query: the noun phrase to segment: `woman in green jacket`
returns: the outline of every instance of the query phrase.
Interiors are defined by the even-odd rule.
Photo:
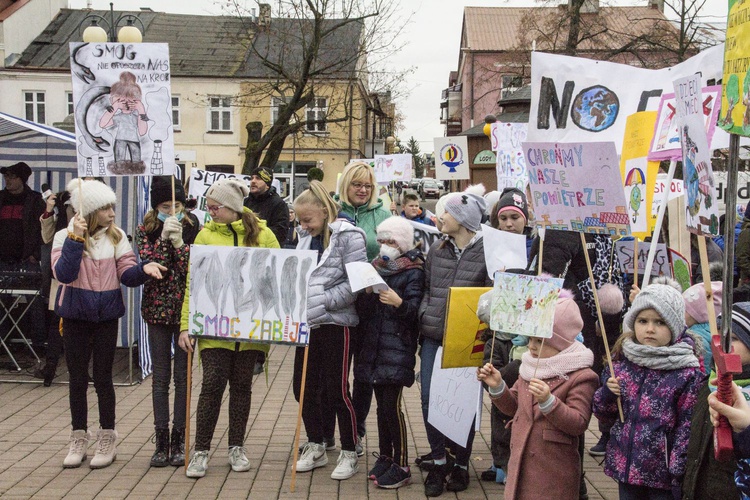
[[[250,466],[244,447],[245,432],[250,410],[253,370],[258,352],[268,352],[268,345],[211,339],[199,339],[198,344],[203,371],[202,387],[197,406],[195,452],[186,470],[186,476],[194,478],[204,477],[207,469],[208,453],[220,410],[224,390],[229,381],[229,463],[234,471],[241,472],[249,470]],[[214,183],[207,191],[207,209],[212,218],[197,235],[194,245],[210,245],[279,248],[279,243],[271,230],[251,211],[243,206],[244,198],[249,194],[249,188],[239,180],[226,178]],[[181,320],[180,347],[190,354],[194,350],[188,334],[189,316],[189,288],[190,280],[188,276],[188,285],[183,303]]]

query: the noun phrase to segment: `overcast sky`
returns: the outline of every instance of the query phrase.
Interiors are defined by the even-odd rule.
[[[402,52],[392,58],[393,65],[401,68],[416,67],[416,71],[409,76],[406,86],[410,92],[408,98],[399,103],[400,108],[405,116],[404,130],[398,135],[404,143],[411,135],[420,140],[422,151],[432,152],[432,138],[444,135],[444,130],[439,120],[440,112],[439,107],[441,90],[447,86],[449,72],[457,68],[463,10],[464,6],[532,6],[537,4],[531,0],[396,0],[405,17],[412,13],[412,20],[404,34],[404,40],[407,44]],[[138,10],[142,5],[166,12],[209,15],[220,13],[220,3],[209,0],[114,0],[116,10]],[[711,15],[715,21],[726,20],[727,0],[706,0],[705,15]],[[93,9],[109,9],[109,0],[92,0]],[[87,0],[69,0],[70,8],[86,8]],[[648,0],[621,2],[617,5],[645,4]],[[254,6],[256,2],[248,1],[248,6]],[[278,2],[269,0],[272,6]]]

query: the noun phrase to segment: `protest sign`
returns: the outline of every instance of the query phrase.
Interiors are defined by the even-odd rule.
[[[676,251],[670,248],[668,249],[670,257],[672,269],[672,276],[680,285],[683,291],[687,290],[691,285],[692,276],[690,264],[685,257]]]
[[[410,220],[409,220],[415,232],[414,236],[415,242],[421,244],[420,248],[425,255],[426,256],[431,246],[440,239],[442,234],[436,227]]]
[[[718,207],[716,202],[714,189],[715,183],[712,171],[711,158],[702,110],[702,95],[700,85],[700,78],[698,74],[676,80],[674,84],[683,163],[683,173],[687,197],[687,212],[686,223],[689,230],[694,233],[712,236],[718,235],[719,230]]]
[[[497,230],[489,226],[482,227],[486,268],[491,279],[496,271],[511,269],[525,269],[527,265],[526,235],[522,234],[517,234],[506,231]]]
[[[389,288],[383,279],[374,267],[368,262],[353,262],[345,264],[346,270],[352,292],[357,292],[371,286],[374,292],[378,293]]]
[[[647,156],[653,125],[656,119],[656,112],[640,112],[627,117],[625,134],[620,164],[621,175],[624,180],[625,197],[628,202],[628,212],[631,222],[631,234],[643,239],[651,234],[655,221],[649,210],[653,202],[653,193],[659,166],[658,162],[648,162]]]
[[[434,137],[435,173],[435,178],[439,180],[449,180],[470,179],[468,145],[466,136]]]
[[[110,43],[70,43],[70,61],[72,77],[74,116],[77,144],[78,176],[174,175],[175,163],[170,76],[169,50],[167,44],[146,43],[132,44]]]
[[[197,203],[196,208],[191,212],[197,217],[201,224],[208,222],[211,218],[207,211],[206,204],[206,192],[213,183],[224,178],[235,178],[243,181],[249,186],[251,176],[214,172],[192,168],[189,186],[188,197],[196,199]]]
[[[658,110],[658,117],[654,126],[651,144],[648,154],[649,160],[655,161],[676,159],[680,160],[682,156],[677,116],[675,93],[662,94]],[[702,89],[702,111],[709,144],[711,144],[716,127],[716,121],[718,116],[721,86],[709,86]]]
[[[532,204],[537,227],[614,235],[626,235],[630,232],[628,215],[616,150],[613,143],[545,143],[525,142],[523,146],[528,168]]]
[[[189,295],[190,335],[197,338],[215,338],[224,340],[305,345],[309,340],[309,331],[307,321],[307,296],[309,279],[317,261],[317,252],[308,250],[289,250],[249,247],[239,247],[191,245]]]
[[[707,85],[709,80],[719,81],[722,73],[721,54],[724,47],[720,45],[708,49],[673,67],[656,70],[645,69],[623,64],[532,51],[531,76],[531,103],[528,136],[529,141],[569,142],[614,141],[618,152],[621,151],[625,128],[626,117],[636,112],[656,110],[661,94],[673,92],[672,80],[700,72],[702,85]]]
[[[376,155],[374,161],[374,171],[377,183],[382,184],[394,181],[409,181],[412,177],[412,155],[408,154],[393,154],[391,155]]]
[[[647,258],[650,247],[652,243],[644,242],[639,242],[638,247],[638,255],[634,257],[634,240],[624,238],[614,242],[615,251],[619,259],[620,271],[624,273],[634,274],[637,260],[638,273],[642,275],[645,271]],[[653,276],[665,275],[671,277],[672,275],[668,252],[665,244],[658,243],[655,257],[650,274]]]
[[[668,188],[666,184],[667,178],[667,174],[659,173],[655,182],[651,206],[651,227],[655,226],[656,221],[660,205],[661,205],[664,190],[669,189],[668,201],[684,196],[685,192],[683,180],[677,179],[673,179]]]
[[[552,329],[556,302],[564,279],[505,273],[496,273],[493,291],[493,296],[491,308],[491,330],[533,337],[548,338],[552,337]]]
[[[476,368],[459,368],[441,369],[442,347],[439,347],[435,358],[430,386],[428,417],[428,422],[441,432],[449,439],[462,447],[466,447],[470,430],[474,421],[481,396],[482,387],[480,382],[476,379]]]
[[[526,141],[528,127],[528,123],[512,123],[494,122],[491,130],[493,149],[497,152],[496,159],[497,191],[501,191],[507,187],[514,187],[524,192],[528,181],[525,159],[522,148],[522,143]]]
[[[443,339],[443,350],[442,367],[447,368],[472,366],[477,367],[482,366],[484,343],[481,339],[482,334],[488,325],[480,322],[476,314],[479,298],[483,294],[493,289],[488,287],[450,287],[447,302],[445,333]]]
[[[725,48],[723,60],[723,66],[721,116],[718,124],[723,129],[735,134],[746,136],[750,136],[750,10],[750,6],[745,0],[728,0],[728,11]]]

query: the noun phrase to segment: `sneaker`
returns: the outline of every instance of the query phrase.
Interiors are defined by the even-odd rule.
[[[432,457],[432,453],[429,452],[415,459],[415,463],[420,469],[429,471],[436,467],[435,466],[434,460]],[[446,464],[445,466],[446,470],[451,470],[455,464],[455,457],[451,453],[446,450]]]
[[[335,451],[336,447],[335,438],[324,438],[325,446],[326,451]],[[299,445],[299,451],[300,455],[302,453],[304,448],[309,442],[309,441]]]
[[[587,452],[592,456],[606,456],[606,449],[607,443],[609,439],[609,433],[602,433],[597,444],[590,448]]]
[[[374,484],[379,487],[387,489],[395,489],[409,484],[411,480],[411,475],[409,467],[403,468],[396,463],[392,463],[389,469],[375,480]]]
[[[90,468],[95,469],[104,468],[112,464],[116,457],[116,441],[118,437],[116,430],[112,429],[99,429],[97,436],[98,443],[95,455],[90,462]]]
[[[229,462],[233,471],[238,472],[243,472],[248,471],[251,467],[250,463],[246,455],[246,451],[244,447],[238,446],[229,447],[228,455],[229,457]]]
[[[85,430],[76,430],[71,432],[70,440],[69,451],[63,462],[63,468],[75,468],[80,467],[82,463],[86,458],[86,453],[90,438],[90,434]]]
[[[365,438],[365,437],[364,433],[363,435],[358,435],[358,439],[356,444],[355,445],[355,449],[357,456],[358,457],[362,457],[364,454],[363,442]]]
[[[440,496],[444,492],[445,480],[445,474],[443,466],[435,466],[433,463],[433,468],[429,470],[428,474],[424,483],[424,494],[428,497],[435,497]]]
[[[372,455],[377,458],[377,459],[373,467],[368,474],[368,479],[375,480],[387,471],[393,463],[393,461],[390,457],[373,452]]]
[[[502,468],[498,468],[493,465],[488,469],[482,472],[480,476],[481,480],[489,482],[495,482],[499,484],[505,484],[506,480],[506,474]]]
[[[448,491],[457,492],[463,491],[467,489],[469,484],[469,477],[468,470],[456,465],[455,465],[447,479],[447,483],[446,488]]]
[[[205,476],[207,470],[208,454],[210,452],[206,451],[196,451],[193,456],[186,470],[186,476],[192,478],[200,478]]]
[[[342,450],[337,461],[337,465],[331,475],[331,478],[337,480],[344,480],[353,476],[358,470],[358,458],[355,451],[350,451]]]
[[[297,462],[297,466],[296,468],[297,472],[306,472],[327,465],[328,461],[327,455],[324,444],[312,443],[307,443],[304,448],[302,454]]]

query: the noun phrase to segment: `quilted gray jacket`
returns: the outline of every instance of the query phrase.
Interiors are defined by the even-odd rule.
[[[482,233],[477,233],[470,243],[466,246],[459,257],[456,247],[449,238],[445,237],[434,243],[431,247],[426,260],[425,269],[425,293],[419,308],[420,328],[420,334],[431,339],[442,341],[445,327],[445,313],[447,309],[447,298],[450,287],[480,287],[491,286],[492,283],[487,273],[483,245]]]
[[[350,262],[360,261],[367,262],[365,232],[344,220],[338,220],[329,225],[332,232],[328,248],[324,251],[318,264],[313,271],[308,286],[307,304],[308,308],[307,313],[308,325],[312,327],[323,324],[334,324],[344,326],[357,326],[359,321],[355,306],[357,294],[352,292],[344,265]],[[297,249],[309,249],[312,238],[308,235],[300,236]]]

